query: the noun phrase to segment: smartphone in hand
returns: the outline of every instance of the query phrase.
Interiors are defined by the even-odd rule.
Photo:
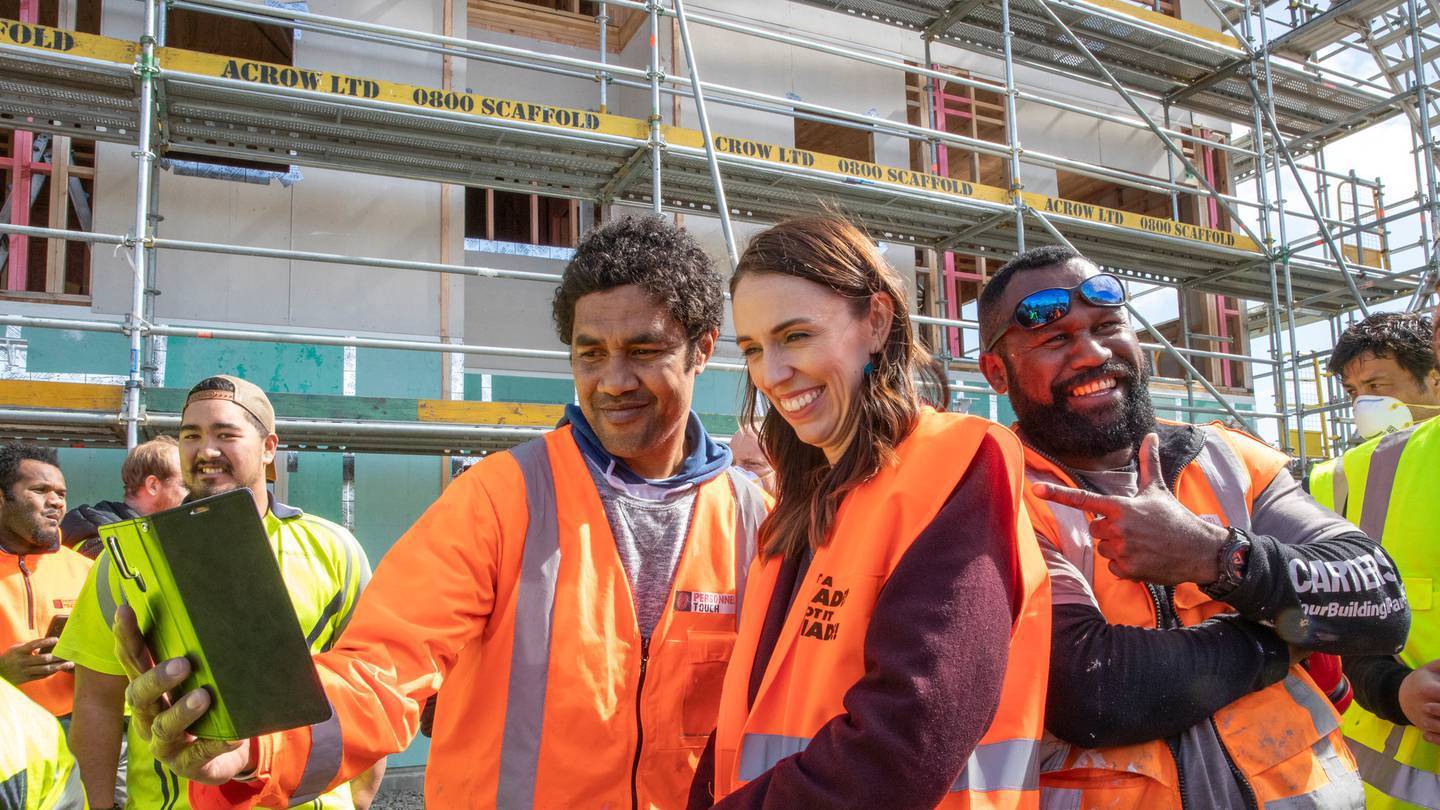
[[[69,618],[69,614],[59,614],[53,616],[46,629],[45,637],[50,638],[59,638]]]

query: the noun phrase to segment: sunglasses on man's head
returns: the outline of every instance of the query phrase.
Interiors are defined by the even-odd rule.
[[[1119,278],[1106,272],[1089,278],[1074,287],[1041,289],[1026,296],[1017,303],[1013,316],[1013,324],[1025,330],[1035,330],[1056,322],[1070,313],[1075,293],[1092,306],[1121,307],[1127,300],[1126,292]],[[987,353],[1008,330],[1008,326],[991,337],[984,349]]]

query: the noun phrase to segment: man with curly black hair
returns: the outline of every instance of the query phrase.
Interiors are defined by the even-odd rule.
[[[569,346],[574,338],[576,303],[586,295],[632,284],[665,311],[682,329],[693,354],[707,334],[718,332],[723,316],[722,281],[702,247],[685,231],[657,217],[629,217],[592,232],[579,246],[554,295],[552,312],[559,338]],[[691,361],[700,359],[692,354]]]
[[[1433,330],[1430,315],[1416,312],[1376,313],[1346,329],[1332,351],[1327,370],[1341,379],[1345,392],[1352,401],[1364,396],[1389,397],[1408,406],[1412,422],[1421,422],[1440,413],[1440,370],[1432,353],[1431,341]]]
[[[67,489],[56,450],[31,444],[0,443],[0,678],[9,682],[56,716],[68,716],[73,708],[74,664],[53,654],[59,627],[68,618],[92,564],[85,557],[61,545],[60,523],[65,511]]]
[[[681,807],[718,709],[721,682],[735,636],[738,598],[767,500],[748,477],[731,470],[731,453],[708,435],[691,408],[694,384],[714,351],[722,314],[721,279],[694,238],[664,219],[616,221],[588,234],[564,272],[551,313],[569,352],[579,404],[568,406],[562,426],[508,452],[491,454],[455,480],[386,556],[340,643],[315,659],[335,715],[329,723],[234,744],[195,740],[183,731],[209,706],[203,691],[189,694],[164,711],[163,693],[180,685],[189,666],[180,658],[143,672],[143,641],[131,634],[134,722],[154,734],[154,750],[175,773],[216,786],[196,789],[209,806],[292,806],[312,792],[351,777],[381,756],[404,749],[416,732],[424,702],[439,690],[425,794],[434,807]]]

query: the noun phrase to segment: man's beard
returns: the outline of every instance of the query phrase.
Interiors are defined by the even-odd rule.
[[[247,486],[239,481],[232,466],[227,462],[222,464],[222,472],[227,476],[229,480],[218,482],[205,482],[199,471],[200,462],[196,462],[189,470],[190,474],[182,477],[189,494],[189,500],[195,500],[220,494]]]
[[[17,526],[12,523],[7,527],[13,535],[27,542],[33,553],[43,553],[53,551],[59,547],[61,540],[59,528],[55,526],[40,512],[15,515],[12,520],[21,524]],[[19,510],[19,502],[6,499],[7,510]]]
[[[1145,435],[1155,429],[1155,415],[1148,391],[1149,371],[1112,358],[1102,366],[1073,376],[1052,385],[1050,405],[1028,399],[1013,383],[1009,393],[1010,401],[1026,441],[1052,456],[1068,458],[1102,456],[1124,449],[1137,449]],[[1069,392],[1080,386],[1107,377],[1114,377],[1123,394],[1117,406],[1108,412],[1094,415],[1084,414],[1071,409]],[[1007,360],[1006,367],[1011,380],[1017,380],[1016,371]]]
[[[61,543],[61,535],[58,528],[52,528],[47,521],[42,525],[36,525],[32,532],[31,539],[33,544],[38,548],[50,551],[58,549]]]
[[[231,481],[227,482],[209,485],[205,484],[198,484],[188,487],[190,495],[190,499],[195,500],[220,494],[241,488],[243,485],[237,482]]]

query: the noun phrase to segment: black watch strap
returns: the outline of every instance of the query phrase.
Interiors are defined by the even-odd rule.
[[[1202,586],[1201,590],[1211,597],[1220,598],[1236,589],[1243,581],[1249,554],[1253,545],[1249,537],[1242,529],[1230,526],[1228,539],[1219,549],[1217,563],[1218,576],[1215,582]]]

